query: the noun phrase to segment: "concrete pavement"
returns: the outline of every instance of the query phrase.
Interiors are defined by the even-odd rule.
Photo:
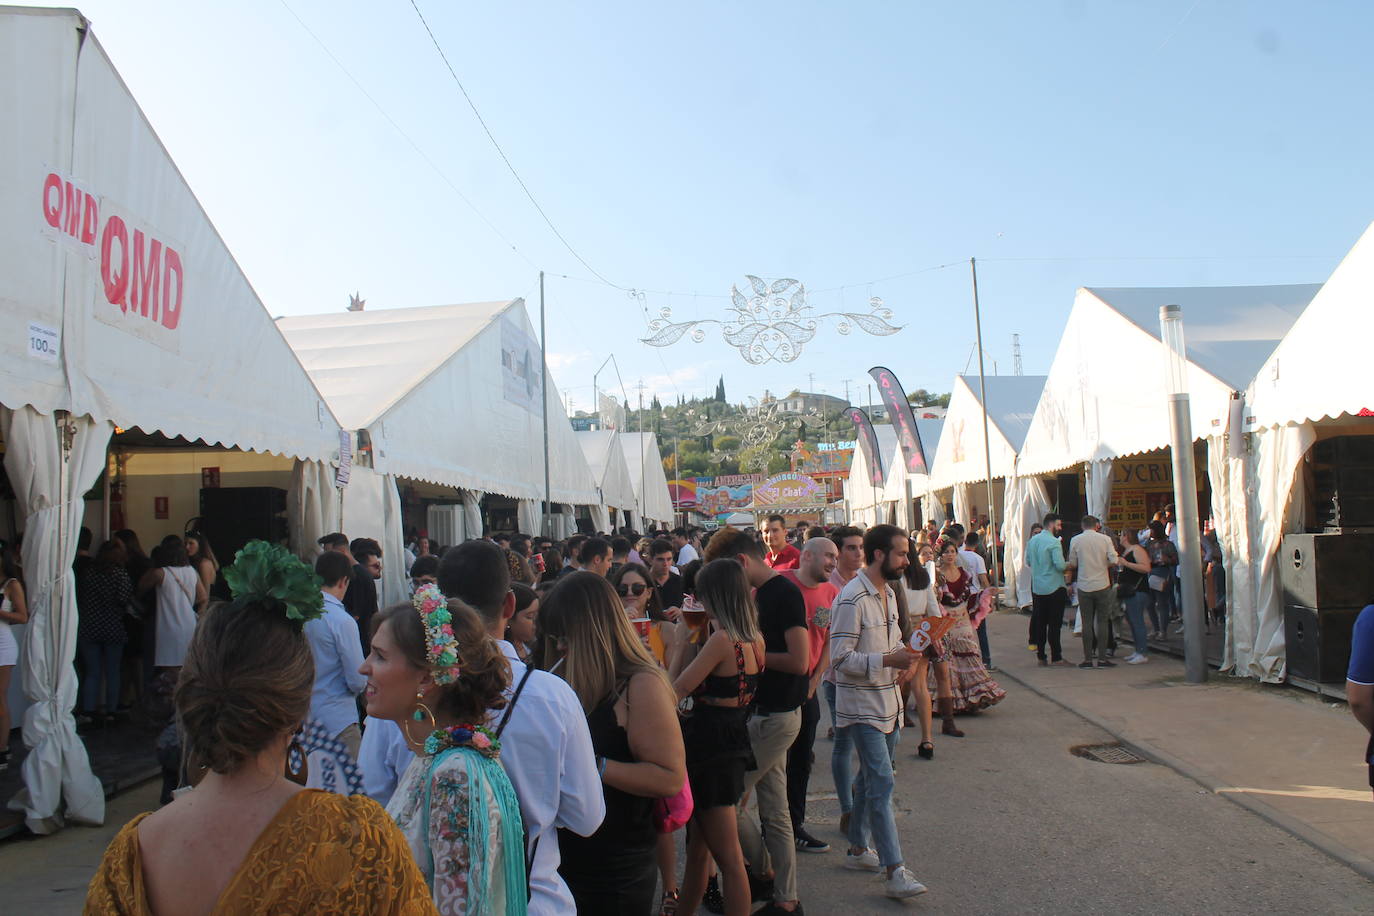
[[[1182,660],[1153,653],[1145,665],[1086,670],[1076,668],[1082,657],[1081,642],[1064,628],[1064,657],[1076,667],[1041,668],[1026,643],[1028,618],[1015,613],[993,615],[989,629],[994,663],[1010,679],[1087,719],[1147,756],[1182,773],[1212,793],[1228,798],[1374,878],[1374,799],[1361,758],[1367,736],[1343,703],[1334,703],[1304,691],[1211,673],[1206,685],[1187,685]],[[1117,653],[1120,658],[1130,653],[1128,639]]]

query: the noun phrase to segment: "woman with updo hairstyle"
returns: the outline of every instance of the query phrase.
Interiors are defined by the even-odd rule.
[[[201,619],[187,649],[174,697],[190,765],[199,782],[161,810],[136,816],[114,838],[88,890],[85,912],[141,914],[232,912],[311,914],[323,912],[414,913],[434,912],[424,881],[399,830],[379,805],[365,796],[343,796],[303,787],[287,777],[289,749],[309,709],[314,676],[311,653],[302,624],[323,611],[317,579],[307,566],[278,546],[254,540],[226,573],[236,600],[210,608]]]
[[[398,824],[431,890],[433,902],[441,914],[525,914],[528,896],[523,825],[516,793],[499,759],[501,720],[488,721],[505,707],[510,668],[496,641],[488,635],[475,611],[457,599],[446,599],[434,584],[419,589],[410,603],[392,605],[378,613],[370,653],[359,670],[369,679],[364,691],[368,716],[394,721],[414,754],[386,808]]]

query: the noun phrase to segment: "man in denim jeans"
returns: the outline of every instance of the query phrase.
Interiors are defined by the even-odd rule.
[[[858,752],[860,767],[854,786],[852,814],[848,826],[849,847],[845,867],[858,870],[886,872],[885,895],[894,898],[914,897],[928,890],[904,865],[892,807],[893,778],[891,748],[897,732],[900,703],[899,674],[913,667],[918,655],[904,644],[897,614],[896,597],[889,583],[900,579],[909,562],[909,542],[905,531],[891,524],[871,527],[863,538],[865,568],[843,588],[833,611],[830,646],[836,681],[837,738],[843,732]],[[870,839],[877,845],[876,851],[869,846]]]

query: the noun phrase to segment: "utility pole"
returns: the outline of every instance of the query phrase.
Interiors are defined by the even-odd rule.
[[[847,405],[851,404],[850,403],[850,379],[844,379],[843,383],[845,387],[845,400]]]
[[[984,367],[984,354],[981,333],[981,320],[976,271],[976,259],[970,258],[979,371],[980,397],[982,404],[985,462],[987,510],[992,541],[991,548],[993,559],[991,581],[993,587],[998,587],[1000,577],[996,561],[996,550],[997,514],[994,506],[990,456],[989,423]]]
[[[1171,454],[1174,483],[1175,527],[1177,537],[1184,632],[1185,676],[1188,683],[1204,684],[1208,676],[1205,653],[1205,633],[1200,536],[1185,342],[1181,307],[1175,303],[1160,307],[1161,339],[1166,351],[1166,378],[1171,429]]]
[[[551,481],[548,400],[547,334],[546,336],[544,273],[541,269],[539,276],[540,304],[541,372],[541,391],[543,426],[543,445],[545,496],[542,523],[542,533],[548,537],[552,537],[551,519]]]
[[[636,506],[639,517],[639,525],[643,529],[643,503],[645,468],[643,429],[644,418],[643,393],[646,386],[641,376],[636,386],[638,393],[638,421],[640,450],[640,484],[636,497]]]

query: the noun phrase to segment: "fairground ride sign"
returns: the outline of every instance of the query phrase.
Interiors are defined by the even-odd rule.
[[[825,486],[810,477],[793,472],[773,476],[754,488],[751,509],[757,511],[792,509],[811,509],[822,508],[827,505]]]

